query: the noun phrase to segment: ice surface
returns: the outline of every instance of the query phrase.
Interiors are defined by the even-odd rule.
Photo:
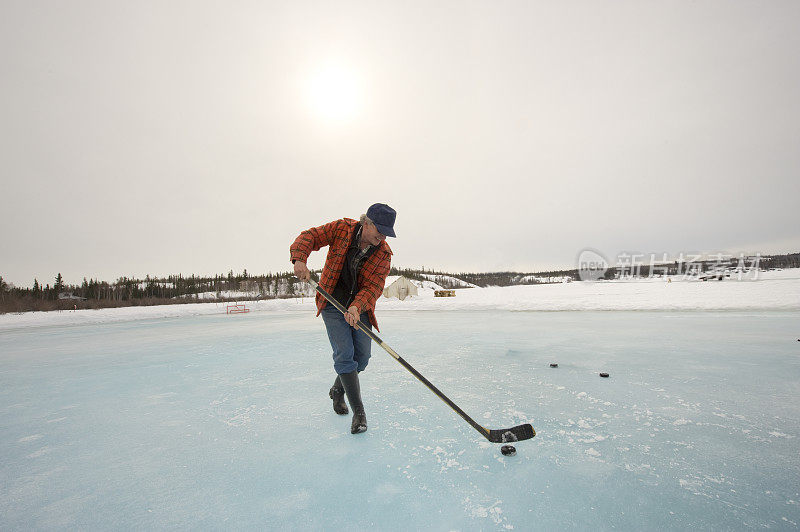
[[[301,312],[256,312],[234,316],[217,314],[125,321],[0,328],[0,529],[121,529],[184,528],[207,529],[384,529],[388,530],[685,529],[796,528],[800,522],[800,372],[799,311],[653,311],[511,312],[498,310],[437,312],[381,310],[381,337],[476,420],[491,429],[532,422],[538,436],[516,444],[517,456],[505,457],[376,345],[362,384],[370,431],[361,435],[349,434],[350,417],[334,415],[327,392],[334,378],[323,323],[308,309]]]

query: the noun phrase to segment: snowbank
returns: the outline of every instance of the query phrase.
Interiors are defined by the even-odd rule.
[[[434,298],[435,283],[428,281],[421,283],[420,294],[402,301],[381,297],[377,304],[377,311],[432,310],[584,311],[596,310],[800,310],[800,269],[760,272],[758,280],[752,281],[725,280],[704,282],[675,279],[669,283],[660,278],[622,281],[579,282],[520,286],[458,289],[454,298]],[[38,312],[0,315],[0,330],[24,327],[128,321],[142,319],[156,319],[226,313],[225,303],[197,303],[190,304],[93,310]],[[314,312],[315,306],[313,297],[298,299],[284,299],[248,302],[247,306],[253,312]]]

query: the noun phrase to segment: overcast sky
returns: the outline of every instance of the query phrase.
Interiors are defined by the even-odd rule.
[[[13,284],[51,283],[59,271],[70,284],[89,277],[112,281],[121,276],[281,271],[290,269],[288,246],[300,230],[338,218],[360,216],[372,202],[386,202],[398,210],[393,265],[458,271],[539,270],[574,267],[578,252],[591,246],[614,258],[619,252],[788,252],[800,250],[797,204],[800,193],[800,1],[771,1],[403,2],[0,1],[0,227],[0,275]],[[316,253],[309,265],[321,268],[325,253]]]

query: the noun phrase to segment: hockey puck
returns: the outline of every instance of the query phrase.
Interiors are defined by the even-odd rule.
[[[550,363],[550,367],[553,368],[558,368],[558,364],[556,363]]]
[[[505,445],[501,447],[501,453],[506,456],[513,456],[516,454],[516,450],[514,446],[510,445]]]
[[[608,378],[610,374],[603,372],[598,375],[601,377]]]

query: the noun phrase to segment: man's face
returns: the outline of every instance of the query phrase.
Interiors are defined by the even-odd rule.
[[[362,232],[362,241],[374,246],[379,245],[386,237],[380,233],[374,225],[365,222]]]

